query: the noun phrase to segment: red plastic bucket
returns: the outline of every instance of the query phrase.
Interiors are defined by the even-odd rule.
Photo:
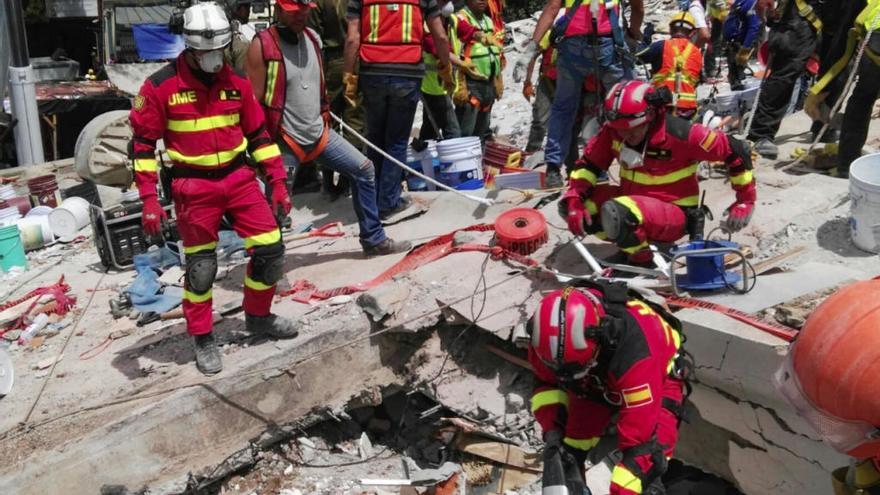
[[[54,175],[45,175],[31,179],[27,182],[30,195],[31,202],[34,206],[45,205],[53,208],[58,206],[61,202],[61,196],[57,184],[56,179]]]

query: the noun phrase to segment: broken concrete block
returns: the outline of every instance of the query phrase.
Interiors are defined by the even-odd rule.
[[[512,392],[507,395],[507,412],[512,413],[518,413],[522,411],[525,403],[525,399],[520,395],[516,393]]]
[[[358,296],[356,302],[364,311],[370,315],[373,321],[378,322],[388,316],[395,314],[402,308],[403,304],[410,295],[410,290],[407,284],[402,281],[395,280],[381,285]]]

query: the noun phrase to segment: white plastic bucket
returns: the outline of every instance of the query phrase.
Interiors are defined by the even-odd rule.
[[[17,221],[23,245],[25,251],[29,251],[41,248],[48,244],[50,244],[55,240],[49,222],[48,215],[36,215],[26,217]]]
[[[472,173],[473,178],[483,178],[482,167],[482,149],[479,137],[472,136],[441,141],[437,143],[437,148],[440,162],[440,166],[444,174],[449,174],[467,172]]]
[[[6,200],[7,199],[13,199],[16,195],[13,185],[2,185],[0,188],[0,199]]]
[[[26,215],[26,217],[44,216],[48,216],[52,212],[53,208],[49,206],[41,205],[32,208]]]
[[[849,174],[851,206],[850,224],[853,242],[860,249],[875,253],[880,253],[880,153],[861,157],[852,163]]]
[[[89,204],[87,200],[79,197],[70,197],[66,199],[48,215],[48,220],[53,234],[60,238],[70,238],[76,235],[79,230],[89,224],[90,220],[89,213]]]
[[[0,209],[0,226],[14,225],[16,221],[20,219],[21,215],[17,207],[10,207],[6,208]]]

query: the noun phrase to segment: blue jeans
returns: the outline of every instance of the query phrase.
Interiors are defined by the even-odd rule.
[[[374,168],[372,162],[331,128],[326,147],[316,160],[320,165],[334,171],[347,178],[352,184],[352,199],[355,212],[358,219],[360,243],[365,247],[377,245],[384,241],[386,236],[379,218],[378,210],[376,206],[376,193]],[[281,150],[283,163],[295,175],[300,163],[298,158],[282,139],[278,144]],[[307,153],[315,146],[302,147]]]
[[[556,90],[551,111],[545,155],[546,163],[558,166],[566,158],[562,151],[569,149],[572,137],[572,130],[580,104],[584,81],[587,76],[594,74],[594,51],[590,36],[576,36],[563,39],[558,46]],[[625,72],[621,58],[615,49],[614,40],[609,37],[598,37],[598,67],[603,89],[603,93],[625,78]]]
[[[414,117],[420,97],[420,80],[405,77],[370,75],[360,75],[359,87],[362,94],[366,120],[367,138],[375,145],[402,163],[406,163],[406,150],[413,125]],[[401,197],[403,170],[371,148],[366,154],[376,166],[377,184],[377,204],[380,212],[389,212],[399,206]]]

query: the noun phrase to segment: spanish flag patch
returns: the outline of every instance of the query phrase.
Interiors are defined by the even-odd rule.
[[[653,399],[650,387],[648,384],[638,386],[622,390],[622,394],[626,408],[634,408],[646,405],[652,403]]]
[[[704,150],[708,152],[716,139],[717,135],[715,131],[710,131],[703,139],[700,143],[700,147]]]

